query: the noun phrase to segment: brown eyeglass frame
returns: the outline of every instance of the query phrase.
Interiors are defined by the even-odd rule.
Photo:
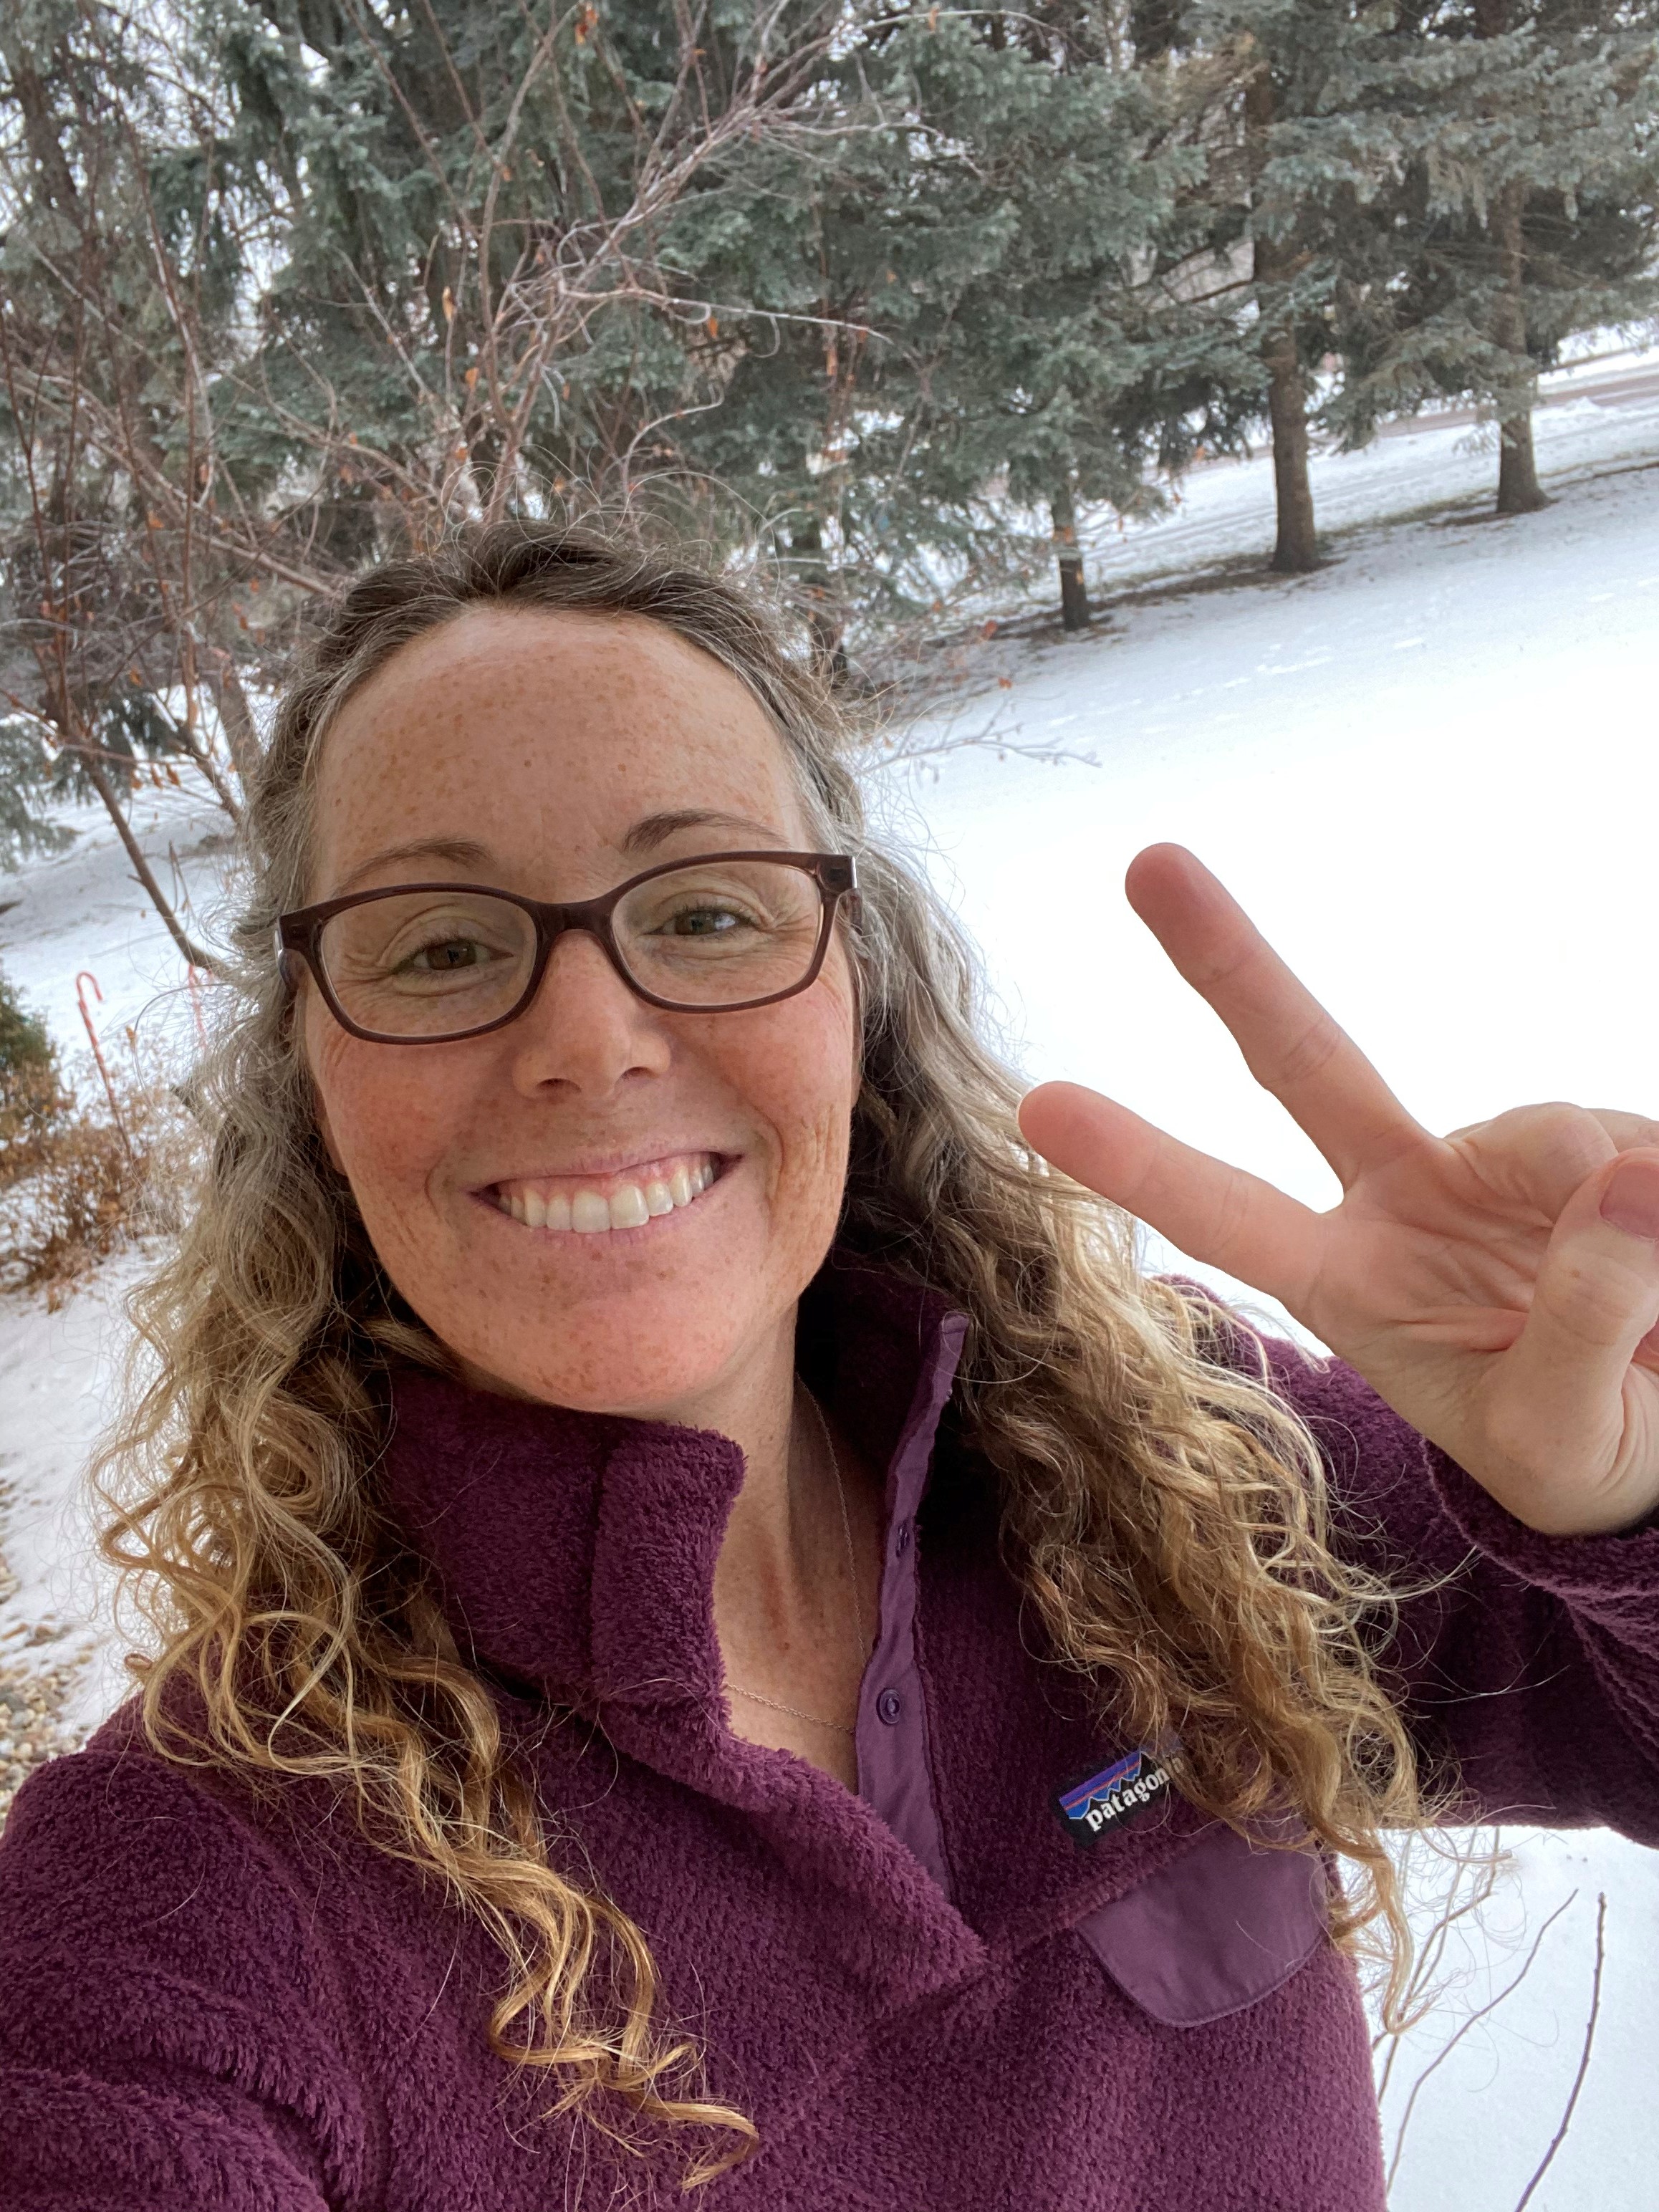
[[[279,975],[290,997],[299,988],[295,960],[302,958],[330,1012],[345,1031],[363,1041],[394,1045],[424,1045],[460,1041],[491,1033],[517,1019],[531,1005],[540,988],[556,943],[566,932],[580,931],[595,937],[620,979],[642,1001],[663,1011],[702,1014],[745,1011],[780,1002],[811,987],[821,972],[842,900],[857,896],[856,862],[852,855],[765,850],[694,854],[647,869],[593,900],[554,903],[538,902],[491,885],[450,882],[406,883],[354,893],[280,915],[275,927]],[[317,947],[325,923],[344,910],[412,892],[475,892],[514,905],[530,916],[536,930],[537,951],[525,989],[510,1011],[478,1027],[429,1035],[395,1036],[363,1028],[346,1013],[335,994]],[[719,860],[786,864],[814,878],[822,899],[820,930],[809,967],[801,980],[785,989],[748,1000],[715,1004],[672,1000],[648,991],[630,974],[616,941],[611,917],[617,904],[641,884],[691,867]]]

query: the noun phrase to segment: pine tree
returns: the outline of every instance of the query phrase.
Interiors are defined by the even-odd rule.
[[[1219,313],[1237,317],[1248,253],[1248,308],[1259,350],[1274,459],[1279,524],[1273,566],[1295,572],[1319,557],[1308,463],[1310,400],[1322,382],[1313,428],[1363,444],[1382,418],[1443,397],[1474,398],[1500,417],[1499,512],[1516,512],[1540,502],[1528,416],[1537,375],[1574,331],[1643,319],[1655,310],[1656,71],[1654,0],[1140,0],[1130,17],[1144,63],[1189,82],[1209,164],[1206,185]]]
[[[1108,504],[1133,515],[1156,503],[1158,471],[1183,465],[1199,441],[1232,434],[1213,396],[1231,389],[1213,356],[1237,343],[1213,317],[1193,312],[1164,281],[1163,270],[1182,258],[1180,200],[1204,166],[1154,82],[1133,74],[1088,25],[1030,15],[968,19],[920,10],[882,23],[848,57],[839,97],[863,126],[838,143],[836,160],[794,183],[781,173],[742,243],[751,258],[733,286],[775,301],[792,317],[745,338],[721,408],[687,436],[692,452],[769,520],[779,556],[816,595],[824,640],[837,640],[853,601],[903,620],[1056,564],[1063,622],[1079,628],[1089,618],[1077,530],[1079,507]]]
[[[58,1054],[43,1021],[25,1006],[3,973],[0,971],[0,1188],[37,1164],[39,1144],[71,1102],[63,1079]]]
[[[250,703],[302,600],[370,556],[433,539],[458,520],[609,502],[689,527],[718,551],[763,554],[794,580],[817,652],[842,662],[851,622],[877,628],[1052,568],[1067,627],[1088,621],[1079,515],[1148,512],[1198,446],[1227,451],[1265,420],[1273,432],[1282,568],[1318,557],[1307,464],[1310,424],[1361,442],[1383,416],[1472,393],[1503,420],[1500,504],[1535,498],[1528,413],[1536,374],[1575,330],[1636,317],[1653,305],[1655,0],[1040,0],[1014,14],[716,0],[695,15],[665,0],[424,0],[416,10],[338,0],[16,0],[2,19],[0,416],[16,462],[0,472],[4,686],[63,763],[120,814],[136,775],[199,772],[234,811],[258,748]],[[40,823],[18,771],[15,819]]]
[[[1215,268],[1237,271],[1234,286],[1219,285],[1219,313],[1249,332],[1260,367],[1261,412],[1271,429],[1278,526],[1271,566],[1285,574],[1310,570],[1320,557],[1309,465],[1310,395],[1336,340],[1333,303],[1365,222],[1363,213],[1386,184],[1399,158],[1399,106],[1412,93],[1398,81],[1385,27],[1389,9],[1364,0],[1193,0],[1149,12],[1149,36],[1193,82],[1200,134],[1210,160],[1204,190]]]
[[[629,105],[662,103],[649,58],[664,26],[653,9],[633,6],[600,25],[597,9],[506,10],[466,0],[385,14],[341,0],[207,0],[203,30],[222,48],[234,108],[227,150],[248,200],[276,209],[282,263],[261,296],[258,348],[226,387],[219,434],[241,482],[268,497],[286,476],[313,484],[314,558],[351,568],[397,540],[475,514],[511,511],[543,482],[603,474],[605,463],[678,387],[684,357],[639,301],[641,252],[623,243],[601,272],[575,241],[637,214],[626,161],[639,136]],[[617,54],[617,23],[647,57],[643,76]],[[560,280],[569,258],[578,298]]]
[[[1492,407],[1500,422],[1497,512],[1516,514],[1541,506],[1530,424],[1537,375],[1576,332],[1644,320],[1659,307],[1654,252],[1659,226],[1659,7],[1644,0],[1416,0],[1398,9],[1391,36],[1401,80],[1419,88],[1419,110],[1403,131],[1397,178],[1369,210],[1370,236],[1358,240],[1337,296],[1336,331],[1347,369],[1329,418],[1352,443],[1367,436],[1382,415],[1411,411],[1436,398],[1473,398]]]

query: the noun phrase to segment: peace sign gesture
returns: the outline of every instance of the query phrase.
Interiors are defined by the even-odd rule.
[[[1321,1214],[1248,1173],[1182,1144],[1116,1103],[1073,1084],[1048,1083],[1027,1095],[1019,1112],[1024,1135],[1054,1165],[1144,1220],[1182,1249],[1277,1298],[1523,1523],[1554,1535],[1612,1531],[1632,1525],[1659,1504],[1659,1119],[1556,1103],[1519,1108],[1441,1139],[1419,1127],[1356,1046],[1273,951],[1216,878],[1179,846],[1146,849],[1128,871],[1127,896],[1180,972],[1228,1025],[1256,1080],[1277,1097],[1338,1175],[1344,1198]]]

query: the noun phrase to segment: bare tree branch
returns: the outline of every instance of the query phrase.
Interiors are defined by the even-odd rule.
[[[1532,1942],[1522,1968],[1497,1996],[1468,2014],[1413,2081],[1401,2121],[1386,2178],[1386,2187],[1392,2191],[1410,2122],[1423,2087],[1474,2026],[1498,2008],[1526,1978],[1552,1926],[1576,1899],[1576,1890],[1546,1919]]]
[[[1545,2155],[1517,2202],[1514,2212],[1524,2212],[1565,2138],[1589,2069],[1598,2020],[1605,1959],[1606,1893],[1598,1897],[1595,1956],[1590,2004],[1578,2067],[1560,2123]]]

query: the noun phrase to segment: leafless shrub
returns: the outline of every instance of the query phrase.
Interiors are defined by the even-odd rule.
[[[135,1057],[133,1066],[112,1078],[112,1096],[88,1106],[73,1088],[25,1145],[9,1151],[0,1182],[0,1290],[44,1289],[49,1309],[55,1310],[95,1265],[134,1235],[171,1233],[179,1226],[179,1194],[187,1183],[195,1137],[192,1126],[159,1066],[141,1065]]]
[[[1445,1998],[1452,1978],[1447,1956],[1453,1935],[1466,1923],[1477,1919],[1492,1899],[1509,1858],[1495,1838],[1488,1849],[1439,1850],[1435,1836],[1411,1838],[1401,1875],[1407,1885],[1414,1920],[1426,1927],[1419,1939],[1395,2028],[1377,2028],[1371,2045],[1378,2100],[1387,2094],[1407,2034]]]
[[[54,1065],[42,1062],[21,1068],[0,1070],[0,1191],[39,1170],[43,1164],[56,1130],[71,1102]]]

